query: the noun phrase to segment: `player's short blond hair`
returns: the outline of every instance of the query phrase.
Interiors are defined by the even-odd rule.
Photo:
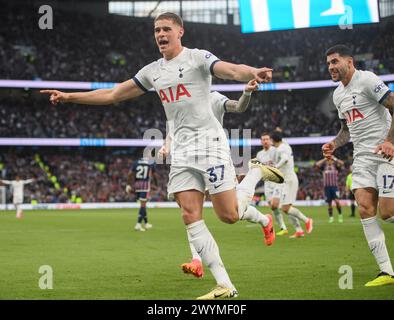
[[[176,24],[183,28],[183,22],[182,18],[178,15],[174,13],[170,12],[165,12],[160,14],[154,19],[154,23],[156,23],[156,21],[163,20],[170,20],[174,22]]]

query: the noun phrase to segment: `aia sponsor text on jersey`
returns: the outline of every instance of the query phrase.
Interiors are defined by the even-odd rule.
[[[363,114],[356,108],[351,108],[353,109],[343,112],[344,117],[345,116],[347,124],[350,124],[358,120],[361,120],[365,118]]]
[[[161,98],[162,103],[168,103],[175,102],[180,100],[182,96],[191,97],[191,95],[187,89],[183,84],[179,84],[175,87],[171,87],[164,89],[160,89],[159,92],[160,100]]]

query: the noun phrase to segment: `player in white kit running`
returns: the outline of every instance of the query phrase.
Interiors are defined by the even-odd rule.
[[[22,202],[23,204],[24,196],[24,185],[31,183],[35,181],[35,179],[33,179],[21,180],[19,176],[16,176],[15,180],[0,180],[1,183],[11,186],[13,191],[13,203],[15,207],[16,211],[16,218],[19,219],[23,218],[23,213],[21,207]]]
[[[210,99],[212,112],[223,128],[223,119],[225,113],[241,113],[247,110],[251,97],[252,92],[258,89],[258,85],[255,80],[251,80],[245,87],[244,92],[241,96],[238,101],[234,100],[230,100],[225,96],[215,91],[210,93]],[[203,266],[200,255],[196,251],[193,245],[189,242],[191,248],[192,258],[191,262],[182,264],[182,270],[186,273],[192,274],[198,278],[202,277],[204,274]],[[166,159],[171,153],[172,146],[171,142],[173,139],[173,130],[170,125],[169,132],[163,145],[159,151],[160,158]],[[271,245],[275,237],[271,237],[265,240],[267,245]],[[241,182],[238,187],[244,184]]]
[[[274,165],[283,172],[285,179],[283,184],[280,202],[281,208],[288,215],[289,219],[297,231],[290,237],[295,238],[303,237],[304,233],[298,220],[304,221],[307,233],[311,233],[313,226],[313,221],[311,218],[307,217],[297,208],[293,206],[296,200],[299,184],[297,176],[294,169],[294,160],[292,148],[286,143],[282,141],[282,133],[278,131],[274,131],[271,135],[271,138],[276,149]]]
[[[202,218],[202,213],[205,188],[209,191],[215,212],[223,222],[234,223],[240,220],[246,220],[261,224],[266,238],[273,235],[272,220],[245,205],[243,199],[237,198],[235,171],[231,160],[227,138],[219,122],[213,115],[209,99],[212,74],[219,78],[246,82],[254,79],[258,82],[270,82],[272,78],[272,68],[256,68],[240,64],[233,64],[221,61],[208,51],[183,47],[181,41],[184,32],[182,19],[174,13],[162,13],[154,19],[154,32],[156,43],[163,58],[146,65],[133,78],[122,83],[111,89],[101,89],[88,92],[66,93],[55,90],[41,90],[42,93],[50,94],[51,103],[67,102],[94,105],[105,105],[119,102],[140,96],[153,88],[161,99],[168,121],[173,123],[174,137],[168,189],[169,194],[174,194],[176,200],[181,208],[183,220],[186,226],[189,240],[201,257],[205,265],[209,267],[217,283],[215,289],[198,299],[235,298],[238,293],[231,281],[221,259],[218,247]],[[284,180],[280,172],[265,166],[257,165],[261,179],[279,181]]]
[[[288,231],[282,215],[279,208],[283,184],[280,184],[269,181],[265,181],[264,184],[264,192],[267,200],[274,215],[276,221],[280,228],[280,231],[275,234],[281,236],[288,234]],[[274,162],[275,160],[276,148],[272,145],[272,141],[269,133],[266,132],[261,135],[261,143],[264,149],[257,153],[256,158],[262,163],[271,166],[275,166]]]
[[[392,117],[389,111],[394,109],[394,95],[380,78],[370,71],[355,70],[351,49],[343,45],[336,45],[326,51],[327,65],[333,81],[340,83],[334,92],[333,100],[341,120],[341,129],[335,139],[322,147],[323,155],[328,158],[332,157],[335,150],[344,145],[351,139],[354,147],[353,158],[352,190],[358,204],[362,225],[369,247],[379,266],[380,272],[374,280],[367,282],[365,286],[377,286],[389,284],[394,284],[394,273],[385,242],[385,236],[377,220],[377,210],[379,205],[380,217],[387,222],[394,223],[394,165],[392,161],[394,154],[394,126]]]

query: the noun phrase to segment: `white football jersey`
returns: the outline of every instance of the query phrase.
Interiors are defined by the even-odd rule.
[[[296,178],[296,175],[294,169],[294,158],[292,149],[288,143],[284,142],[282,142],[276,149],[274,164],[284,174],[285,180],[288,180]],[[282,160],[286,160],[286,161],[283,165],[279,166],[278,165]]]
[[[226,96],[223,95],[216,91],[214,91],[210,93],[210,98],[211,106],[213,113],[213,114],[218,121],[223,127],[223,121],[224,115],[226,111],[225,106],[225,102],[229,100]],[[169,122],[169,134],[171,138],[172,140],[173,138],[173,127]]]
[[[18,180],[20,181],[13,180],[15,181],[2,180],[3,183],[9,185],[11,185],[13,192],[13,203],[23,203],[24,193],[24,185],[30,183],[34,181],[33,179],[28,179],[30,180]]]
[[[266,165],[273,166],[274,166],[275,156],[276,152],[276,148],[273,146],[269,146],[271,147],[267,150],[264,149],[258,152],[256,156],[257,159],[262,163]]]
[[[221,125],[214,115],[211,107],[210,94],[213,64],[218,61],[217,57],[205,50],[183,48],[182,52],[174,58],[168,61],[162,58],[142,68],[133,79],[139,87],[145,91],[154,88],[161,100],[170,126],[173,131],[173,139],[171,145],[172,165],[189,166],[199,167],[196,162],[200,163],[208,160],[210,164],[218,164],[230,161],[230,150],[226,135]]]
[[[210,95],[211,107],[214,115],[221,125],[222,127],[223,125],[223,121],[224,115],[226,111],[225,106],[226,101],[230,100],[225,96],[219,93],[219,92],[214,91],[210,93]]]
[[[372,153],[376,146],[382,143],[387,136],[391,125],[391,116],[388,110],[381,103],[386,97],[390,93],[389,89],[380,78],[371,72],[367,71],[356,70],[346,88],[341,82],[334,92],[333,97],[333,101],[338,111],[339,119],[345,119],[350,133],[351,139],[354,145],[354,156],[360,153]]]

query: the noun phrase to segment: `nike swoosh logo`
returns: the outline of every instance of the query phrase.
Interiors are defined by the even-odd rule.
[[[224,292],[220,294],[214,294],[214,298],[218,298],[224,295],[226,293]]]
[[[223,183],[215,186],[213,187],[216,189],[223,185]]]
[[[268,167],[267,167],[277,178],[278,176],[278,178],[280,182],[278,183],[283,183],[284,181],[283,177],[278,174],[273,170],[272,170]]]
[[[156,77],[158,78],[153,78],[153,82],[157,81],[160,77]]]
[[[393,192],[391,190],[389,191],[385,191],[385,190],[381,193],[386,194]]]

